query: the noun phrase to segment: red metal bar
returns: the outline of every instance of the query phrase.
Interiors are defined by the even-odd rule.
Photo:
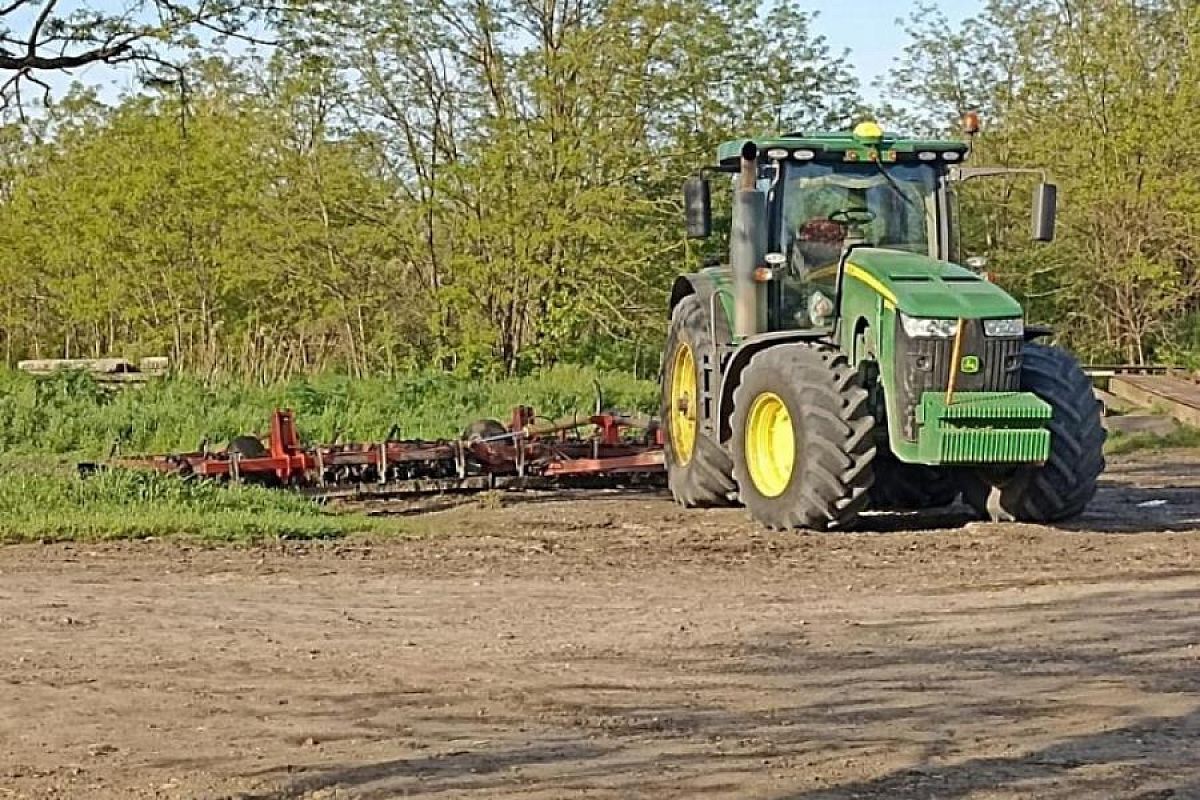
[[[559,476],[596,474],[597,475],[630,472],[660,472],[666,470],[662,451],[649,451],[633,455],[610,457],[573,459],[553,462],[547,465],[544,472],[545,476]]]
[[[294,421],[294,413],[290,410],[276,409],[272,416],[269,443],[269,449],[273,461],[278,465],[274,472],[281,482],[288,483],[294,474],[307,472],[310,468],[306,458],[301,459],[299,464],[295,463],[293,456],[300,451],[300,444]],[[243,470],[246,468],[244,463],[239,463],[239,468]]]

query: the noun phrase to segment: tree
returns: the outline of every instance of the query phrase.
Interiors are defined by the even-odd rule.
[[[66,72],[97,63],[178,66],[172,58],[180,48],[191,49],[206,38],[219,44],[232,37],[246,41],[266,43],[264,28],[288,9],[288,0],[135,0],[114,5],[90,0],[0,0],[0,101],[5,107],[22,102],[22,83],[32,83],[50,95],[46,72]]]
[[[681,177],[710,159],[718,142],[733,135],[844,123],[858,106],[856,85],[843,58],[834,56],[810,28],[812,17],[789,0],[767,4],[681,0],[558,0],[541,4],[513,0],[375,0],[352,2],[291,32],[302,48],[341,68],[357,86],[351,118],[377,141],[405,197],[406,224],[421,245],[410,254],[438,299],[432,324],[446,362],[500,363],[506,371],[620,350],[636,360],[639,340],[652,352],[660,335],[662,306],[673,273],[686,269],[676,196]]]
[[[734,136],[849,123],[859,102],[847,66],[811,30],[812,17],[791,0],[770,3],[690,0],[351,0],[337,3],[306,2],[302,13],[282,15],[277,35],[288,44],[264,59],[248,55],[203,58],[180,50],[183,83],[149,82],[111,107],[78,90],[0,144],[0,282],[0,334],[8,355],[166,351],[186,368],[267,378],[334,367],[357,374],[431,364],[478,374],[518,372],[562,361],[655,370],[667,294],[674,276],[697,266],[682,234],[679,188],[684,176],[712,160],[718,142]]]
[[[985,126],[973,157],[978,162],[1047,167],[1061,186],[1060,237],[1052,248],[1031,247],[1023,238],[1028,197],[1009,186],[979,186],[964,194],[968,249],[989,253],[1004,282],[1025,298],[1034,318],[1054,322],[1064,340],[1090,358],[1139,362],[1177,357],[1200,308],[1200,144],[1183,132],[1191,110],[1200,104],[1200,10],[1191,0],[990,0],[981,14],[954,29],[927,7],[919,11],[908,28],[913,39],[887,84],[895,95],[909,98],[918,125],[930,132],[946,132],[961,111],[982,108]]]

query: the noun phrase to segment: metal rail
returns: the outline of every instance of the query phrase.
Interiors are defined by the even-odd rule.
[[[1152,365],[1118,364],[1110,365],[1101,364],[1097,365],[1085,365],[1082,370],[1091,377],[1109,377],[1117,375],[1163,375],[1178,372],[1187,372],[1180,367],[1165,365]]]

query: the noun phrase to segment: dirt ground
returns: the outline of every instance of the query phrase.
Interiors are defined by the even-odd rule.
[[[0,549],[0,800],[7,798],[573,798],[1191,798],[1200,792],[1200,452],[1178,452],[1117,460],[1088,516],[1066,528],[968,523],[962,515],[872,517],[865,533],[833,535],[769,534],[748,523],[740,510],[684,512],[659,495],[515,499],[469,505],[409,520],[419,537],[251,549],[207,548],[160,542]]]

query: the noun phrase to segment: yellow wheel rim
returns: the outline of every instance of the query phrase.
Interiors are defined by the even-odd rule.
[[[789,411],[780,397],[773,392],[763,392],[754,399],[747,417],[745,435],[745,456],[750,476],[756,489],[765,497],[778,497],[788,488],[795,465],[795,436]]]
[[[687,343],[682,343],[676,348],[671,374],[668,415],[670,420],[669,431],[674,459],[679,465],[686,465],[691,461],[694,451],[697,432],[697,417],[698,409],[696,364],[691,347]]]

